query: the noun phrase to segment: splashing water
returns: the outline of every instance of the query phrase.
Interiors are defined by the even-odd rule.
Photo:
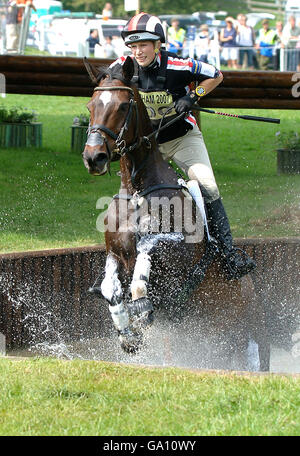
[[[202,322],[200,316],[194,313],[184,320],[184,324],[174,324],[161,317],[158,311],[154,325],[145,332],[143,346],[135,355],[127,354],[121,349],[117,335],[109,319],[110,327],[107,336],[96,337],[94,333],[90,338],[78,337],[76,341],[72,340],[70,333],[70,322],[68,316],[55,313],[47,298],[37,285],[28,279],[21,286],[15,283],[12,273],[2,273],[0,277],[0,294],[4,295],[14,311],[22,313],[22,321],[23,333],[27,334],[27,349],[13,350],[8,354],[28,356],[48,356],[67,359],[99,360],[144,365],[154,365],[212,369],[227,369],[242,370],[239,357],[224,358],[228,344],[225,339],[207,331],[208,323],[204,318]],[[300,372],[300,331],[294,333],[292,339],[294,344],[290,352],[273,346],[271,354],[271,372]],[[254,371],[259,370],[258,349],[256,342],[250,339],[247,350],[248,362],[247,370]],[[55,302],[67,302],[71,299],[67,292],[55,295]]]

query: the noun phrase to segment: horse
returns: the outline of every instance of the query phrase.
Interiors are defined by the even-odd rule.
[[[260,311],[256,301],[253,283],[249,275],[237,280],[226,280],[215,241],[209,235],[203,201],[200,190],[191,199],[192,187],[195,193],[195,182],[190,185],[180,178],[172,166],[162,158],[146,108],[135,85],[131,82],[134,74],[132,58],[128,57],[122,66],[116,65],[109,68],[97,68],[85,60],[86,69],[95,85],[93,94],[87,105],[90,115],[87,141],[82,155],[84,164],[90,174],[101,176],[109,172],[111,161],[119,160],[121,181],[119,193],[115,195],[108,208],[105,223],[106,264],[104,277],[95,287],[107,303],[122,349],[130,354],[142,349],[144,336],[161,309],[167,309],[167,324],[172,322],[179,326],[186,317],[193,314],[209,326],[224,360],[238,359],[239,369],[249,369],[249,340],[251,336],[249,329]],[[268,355],[265,345],[258,341],[258,353],[261,370],[268,370]],[[256,333],[256,341],[261,336]]]

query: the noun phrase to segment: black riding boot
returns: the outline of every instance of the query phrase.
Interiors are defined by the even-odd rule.
[[[255,269],[256,263],[242,250],[233,246],[233,241],[229,223],[221,198],[206,204],[208,220],[208,224],[210,233],[216,240],[223,259],[222,263],[228,280],[234,279],[238,279]]]

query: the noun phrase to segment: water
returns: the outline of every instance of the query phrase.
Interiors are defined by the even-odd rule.
[[[60,359],[68,359],[95,360],[120,363],[153,366],[178,367],[195,369],[208,368],[214,368],[208,365],[204,366],[203,363],[188,358],[189,350],[185,350],[184,353],[178,351],[174,354],[171,350],[171,345],[169,337],[161,337],[151,349],[147,348],[142,350],[137,355],[130,355],[125,353],[119,348],[117,339],[113,337],[110,339],[96,339],[74,342],[71,344],[66,344],[62,342],[58,344],[49,344],[46,342],[31,346],[28,349],[7,351],[7,355],[12,356],[32,357],[35,356],[48,356]],[[270,373],[300,373],[300,354],[296,357],[290,352],[272,345],[271,350]],[[248,369],[253,372],[259,369]]]
[[[55,343],[42,342],[31,345],[28,349],[10,351],[6,354],[13,356],[48,356],[63,359],[97,360],[120,363],[153,366],[179,367],[197,369],[210,369],[214,368],[240,370],[238,363],[229,365],[221,364],[214,356],[209,342],[205,345],[195,345],[196,337],[183,332],[174,334],[169,329],[163,328],[159,323],[154,325],[146,334],[144,347],[135,355],[125,353],[120,347],[117,337],[113,330],[111,337],[75,341],[71,343],[66,343],[62,341]],[[291,351],[275,346],[271,346],[270,372],[277,373],[300,373],[300,347],[296,343]],[[259,370],[259,363],[256,358],[257,346],[253,340],[247,349],[252,355],[248,370],[254,372]]]
[[[28,331],[30,342],[29,347],[25,349],[8,351],[7,355],[20,356],[47,356],[63,359],[101,360],[129,364],[182,367],[196,369],[221,369],[259,371],[258,348],[256,342],[250,339],[247,350],[247,366],[244,365],[244,358],[238,353],[228,355],[228,341],[224,338],[209,330],[209,321],[202,320],[198,308],[198,314],[194,312],[180,324],[174,324],[162,317],[158,314],[153,326],[145,332],[143,348],[134,355],[125,353],[121,348],[106,306],[103,307],[103,323],[106,327],[105,335],[98,337],[94,334],[89,337],[78,337],[75,342],[70,335],[70,322],[66,314],[55,315],[50,303],[36,285],[28,281],[22,284],[22,289],[13,283],[13,278],[11,274],[1,274],[0,279],[0,293],[5,294],[12,307],[16,311],[22,311],[22,319],[23,331]],[[293,332],[288,349],[281,346],[271,345],[271,372],[294,373],[300,373],[300,326],[299,331]],[[66,294],[60,294],[56,296],[54,301],[64,302],[71,298]],[[3,337],[0,351],[3,355]]]

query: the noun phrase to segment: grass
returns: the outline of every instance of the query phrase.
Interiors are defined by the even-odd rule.
[[[8,149],[0,151],[1,166],[0,173],[0,252],[92,245],[103,242],[103,235],[96,230],[96,221],[99,214],[96,203],[100,196],[111,196],[117,192],[119,184],[118,163],[112,164],[112,176],[93,177],[88,174],[83,165],[80,154],[70,152],[71,123],[74,117],[86,111],[87,98],[16,95],[9,94],[2,102],[8,106],[21,106],[36,110],[43,125],[43,147],[39,149]],[[230,219],[234,237],[285,236],[299,236],[300,210],[299,206],[300,176],[276,176],[275,131],[297,130],[300,118],[299,111],[274,111],[238,110],[243,113],[281,118],[281,126],[259,122],[253,122],[206,114],[201,115],[202,128],[222,197]]]
[[[242,376],[227,374],[194,373],[178,369],[148,369],[92,361],[39,359],[13,360],[0,358],[0,435],[69,435],[129,436],[146,435],[152,436],[247,435],[299,435],[300,377],[285,376]],[[88,175],[79,155],[70,152],[70,126],[74,117],[85,111],[86,98],[9,95],[2,101],[9,106],[18,105],[37,110],[43,123],[43,147],[39,149],[9,149],[0,151],[0,252],[75,246],[102,243],[104,238],[96,229],[97,210],[96,203],[99,197],[116,193],[119,182],[117,162],[112,165],[112,175],[99,178]],[[225,118],[206,114],[202,116],[202,127],[215,172],[235,236],[293,236],[298,234],[300,176],[277,176],[274,146],[274,136],[278,126]],[[282,117],[282,130],[298,129],[299,112],[259,111],[252,110],[250,114]]]
[[[125,366],[93,361],[68,361],[45,359],[8,360],[0,359],[1,382],[0,387],[0,435],[52,436],[56,435],[97,436],[232,436],[240,435],[293,436],[300,434],[300,378],[276,376],[240,376],[233,373],[224,374],[198,373],[172,368],[165,369]]]

